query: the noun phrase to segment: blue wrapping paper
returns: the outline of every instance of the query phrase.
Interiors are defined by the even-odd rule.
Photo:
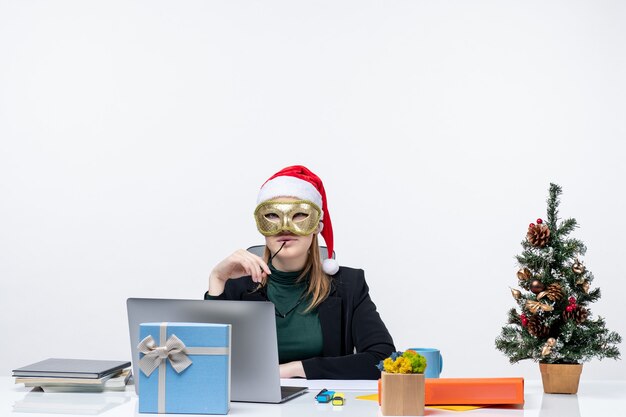
[[[173,368],[170,359],[163,359],[159,366],[148,377],[143,371],[139,370],[139,413],[221,414],[228,414],[230,399],[230,344],[231,326],[222,324],[194,323],[175,323],[141,323],[140,328],[140,341],[151,335],[157,346],[165,346],[167,340],[173,335],[184,343],[186,353],[192,364],[179,373]],[[140,353],[140,359],[145,355]]]

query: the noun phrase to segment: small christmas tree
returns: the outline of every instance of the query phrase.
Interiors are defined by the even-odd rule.
[[[547,215],[547,222],[539,219],[529,225],[526,238],[522,243],[523,252],[516,257],[520,268],[517,274],[519,286],[522,290],[510,289],[519,309],[513,308],[508,313],[508,324],[504,326],[495,341],[496,348],[509,357],[511,364],[526,359],[548,363],[564,363],[569,364],[585,362],[595,357],[599,359],[608,358],[619,359],[620,353],[615,345],[621,342],[620,335],[607,329],[603,317],[593,320],[589,305],[600,298],[600,288],[592,288],[593,275],[578,258],[586,253],[586,248],[582,241],[567,236],[578,226],[575,218],[558,221],[558,209],[561,186],[550,184]]]

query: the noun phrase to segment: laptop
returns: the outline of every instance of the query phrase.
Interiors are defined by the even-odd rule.
[[[139,324],[147,322],[190,322],[232,324],[231,344],[231,401],[263,403],[281,403],[307,392],[307,387],[289,387],[280,385],[277,339],[274,305],[270,302],[250,301],[166,299],[128,298],[127,303],[128,319],[133,369],[134,375],[139,375],[138,364]],[[135,377],[135,390],[139,393],[139,378]]]

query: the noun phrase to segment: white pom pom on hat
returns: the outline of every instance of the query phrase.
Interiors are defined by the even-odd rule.
[[[335,275],[339,270],[339,266],[338,262],[334,259],[330,258],[324,260],[322,264],[322,268],[325,273],[329,275]]]
[[[308,200],[318,205],[322,210],[321,230],[320,233],[324,239],[328,252],[328,259],[324,260],[322,264],[322,268],[325,273],[329,275],[333,275],[337,273],[339,269],[339,265],[337,261],[332,259],[333,249],[333,232],[331,220],[328,210],[326,196],[323,184],[320,178],[307,168],[301,165],[295,165],[284,168],[268,179],[262,186],[257,197],[257,204],[278,197],[293,197]]]

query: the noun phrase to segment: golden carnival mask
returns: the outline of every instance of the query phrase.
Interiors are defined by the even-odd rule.
[[[321,217],[322,213],[319,207],[310,201],[306,200],[301,200],[286,202],[281,202],[273,200],[269,200],[259,204],[255,210],[254,214],[258,230],[263,236],[273,236],[283,232],[290,232],[294,234],[303,236],[312,234],[317,230]]]

